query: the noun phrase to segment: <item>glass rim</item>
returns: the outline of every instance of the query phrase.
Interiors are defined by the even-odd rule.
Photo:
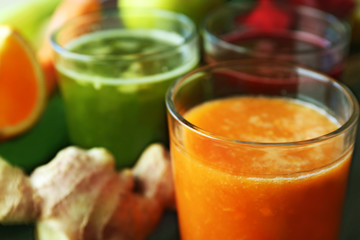
[[[54,51],[63,56],[74,60],[85,61],[107,60],[112,61],[132,61],[157,56],[171,51],[175,51],[189,44],[197,38],[197,33],[195,23],[190,18],[183,14],[167,10],[152,8],[145,8],[141,7],[137,8],[130,7],[128,8],[108,8],[97,11],[93,11],[71,19],[67,21],[51,33],[50,38],[50,43]],[[57,40],[57,36],[65,29],[74,25],[74,22],[80,22],[98,15],[100,12],[101,14],[99,19],[96,23],[109,19],[127,15],[132,16],[144,14],[154,14],[154,17],[162,17],[175,20],[184,25],[189,27],[189,34],[185,35],[180,43],[170,48],[161,49],[147,54],[143,54],[139,56],[135,54],[128,54],[113,56],[95,56],[86,54],[76,53],[73,52],[60,45]],[[157,29],[156,27],[151,29]]]
[[[357,122],[359,118],[359,104],[357,99],[347,86],[326,75],[311,69],[294,64],[281,61],[264,62],[264,60],[252,59],[244,59],[242,60],[233,60],[210,64],[199,68],[189,73],[178,79],[171,85],[166,94],[166,106],[169,114],[183,126],[195,133],[220,142],[224,142],[243,145],[271,147],[285,147],[307,145],[322,142],[335,137],[351,129]],[[342,91],[349,101],[353,110],[349,118],[336,129],[333,131],[323,135],[313,138],[299,141],[279,142],[257,142],[243,141],[225,137],[205,130],[193,124],[185,119],[182,114],[180,114],[175,105],[173,100],[179,86],[190,77],[198,73],[204,72],[210,69],[244,65],[260,61],[264,64],[279,66],[284,69],[292,69],[295,71],[300,72],[302,76],[309,76],[316,77],[324,81],[328,81],[339,90]]]
[[[278,51],[277,54],[280,55],[285,56],[293,54],[298,54],[302,55],[311,54],[317,54],[321,53],[325,51],[332,51],[343,48],[349,43],[351,35],[351,28],[349,24],[344,20],[340,19],[334,15],[316,8],[300,5],[290,5],[286,7],[289,9],[294,9],[299,12],[305,15],[316,16],[320,16],[328,22],[332,21],[332,23],[336,28],[341,30],[340,39],[335,42],[331,42],[326,48],[312,49],[297,50],[283,51]],[[236,45],[223,40],[215,34],[209,28],[208,24],[211,19],[222,11],[228,10],[241,9],[242,6],[251,6],[255,3],[232,3],[230,2],[215,10],[209,13],[204,19],[202,23],[202,28],[204,37],[208,37],[216,40],[220,44],[236,51],[245,53],[250,54],[256,53],[257,52],[249,48]],[[290,32],[298,33],[303,31],[292,31]]]

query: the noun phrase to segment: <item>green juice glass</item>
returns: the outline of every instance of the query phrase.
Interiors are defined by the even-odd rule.
[[[85,148],[96,147],[105,147],[115,156],[117,168],[128,167],[133,165],[147,145],[154,142],[168,143],[165,104],[165,92],[173,81],[196,67],[199,61],[198,35],[194,23],[184,15],[168,11],[149,9],[114,9],[95,12],[76,18],[65,24],[53,34],[51,40],[55,55],[55,64],[58,75],[61,93],[64,101],[70,139],[72,144]]]

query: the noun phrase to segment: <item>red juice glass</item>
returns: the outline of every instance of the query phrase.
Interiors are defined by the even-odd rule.
[[[344,61],[348,52],[350,30],[348,23],[330,14],[317,9],[304,6],[286,5],[271,5],[270,0],[264,0],[258,5],[252,2],[239,4],[229,4],[224,6],[209,14],[204,20],[203,27],[204,60],[208,63],[247,58],[256,58],[275,59],[295,63],[329,75],[339,80],[343,69]],[[269,6],[261,7],[261,3],[266,3]]]

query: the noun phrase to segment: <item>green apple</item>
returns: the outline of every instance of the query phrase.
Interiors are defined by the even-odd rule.
[[[226,0],[118,0],[118,7],[123,8],[127,7],[156,8],[168,10],[182,13],[186,15],[192,19],[196,24],[200,23],[208,12],[218,7],[226,2]]]
[[[37,48],[42,39],[43,32],[53,12],[61,0],[0,0],[0,24],[5,24],[13,26],[15,28]]]

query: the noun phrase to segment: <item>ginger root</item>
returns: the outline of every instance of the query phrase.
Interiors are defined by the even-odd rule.
[[[47,164],[38,168],[28,177],[19,169],[11,166],[4,161],[0,161],[0,190],[6,195],[0,195],[0,205],[3,206],[0,211],[0,222],[7,223],[36,221],[37,240],[112,240],[145,239],[154,229],[160,220],[165,209],[174,206],[174,191],[172,182],[169,152],[160,144],[152,144],[145,150],[133,169],[125,169],[118,173],[114,168],[114,157],[103,148],[95,148],[88,151],[74,147],[69,147],[59,152],[55,158]]]
[[[31,185],[29,180],[22,170],[18,168],[12,166],[0,157],[0,219],[2,223],[7,223],[9,224],[21,222],[30,222],[36,219],[39,210],[36,205]]]
[[[174,206],[174,191],[170,166],[170,158],[169,154],[164,147],[158,144],[154,144],[146,149],[134,167],[132,171],[124,171],[120,174],[123,178],[132,179],[128,181],[127,190],[122,191],[119,203],[110,221],[105,230],[106,235],[104,239],[145,239],[154,229],[161,218],[163,209]]]

